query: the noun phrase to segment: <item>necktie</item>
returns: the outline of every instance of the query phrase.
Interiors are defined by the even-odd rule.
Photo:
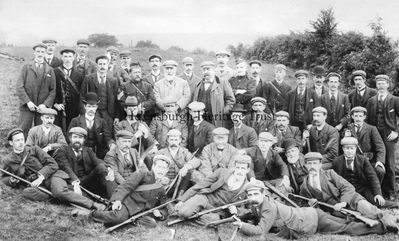
[[[358,95],[360,95],[362,97],[363,96],[362,93],[365,89],[366,88],[361,88],[363,89],[358,90]]]
[[[100,76],[100,84],[104,84],[104,76]]]
[[[42,67],[42,63],[36,63],[36,65],[37,69],[41,69]]]
[[[332,95],[331,98],[331,104],[333,109],[335,110],[336,102],[336,100],[335,95]]]
[[[383,97],[381,94],[379,97],[379,103],[382,104],[383,104],[383,100],[384,102]]]
[[[352,164],[354,160],[353,158],[348,158],[347,161],[347,166],[350,167],[351,167]]]
[[[51,58],[47,58],[47,63],[51,64],[49,63],[51,63]]]

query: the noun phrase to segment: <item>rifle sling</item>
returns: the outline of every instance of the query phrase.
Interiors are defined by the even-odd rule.
[[[75,91],[75,92],[79,93],[78,89],[76,85],[72,80],[69,75],[64,75]],[[60,68],[62,67],[58,67],[60,71],[62,71],[63,74],[65,72]]]

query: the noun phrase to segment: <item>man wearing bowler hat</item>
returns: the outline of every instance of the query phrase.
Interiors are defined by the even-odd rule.
[[[314,85],[313,83],[313,89],[316,93],[318,97],[320,97],[324,94],[328,92],[328,88],[324,85],[325,77],[325,73],[326,71],[324,67],[322,66],[315,66],[312,71]]]
[[[28,133],[28,132],[31,127],[41,124],[40,114],[44,108],[51,108],[53,105],[56,93],[56,80],[53,68],[48,65],[44,60],[46,50],[47,46],[43,44],[38,44],[33,46],[34,56],[34,60],[24,64],[17,81],[16,91],[20,101],[20,112],[18,125],[23,131],[26,138]]]
[[[74,66],[84,78],[87,74],[88,75],[96,73],[97,68],[95,63],[91,60],[89,59],[88,54],[90,43],[88,40],[84,39],[79,39],[78,41],[77,39],[76,50],[77,54],[75,59],[74,62]]]
[[[246,125],[252,128],[256,131],[257,134],[264,131],[269,131],[269,130],[273,124],[273,116],[269,113],[265,113],[265,110],[267,106],[267,100],[261,97],[255,97],[251,99],[252,110],[250,114],[245,115],[243,122]]]
[[[45,62],[53,68],[55,69],[56,68],[62,65],[62,60],[57,57],[54,56],[55,49],[57,44],[57,41],[53,39],[50,38],[42,40],[42,43],[46,45],[47,47],[46,51]]]
[[[235,104],[233,108],[230,112],[231,112],[231,119],[233,122],[233,128],[230,129],[229,138],[229,143],[231,144],[238,149],[246,148],[255,146],[257,142],[257,136],[256,131],[252,128],[243,124],[243,119],[246,112],[242,104]]]
[[[193,93],[195,87],[198,82],[202,80],[201,79],[199,76],[195,75],[193,71],[194,65],[194,59],[190,57],[186,57],[182,60],[183,66],[183,73],[177,76],[187,81],[189,85],[191,93]]]
[[[368,99],[376,95],[377,95],[377,90],[371,88],[366,85],[366,78],[367,76],[365,71],[361,70],[357,70],[352,73],[352,80],[354,84],[355,88],[354,90],[350,92],[348,96],[352,107],[360,106],[365,107],[366,107]]]

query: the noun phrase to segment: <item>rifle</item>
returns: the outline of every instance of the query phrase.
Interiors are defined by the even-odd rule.
[[[178,177],[176,186],[173,194],[172,199],[175,199],[176,198],[179,187],[183,178],[182,176],[178,175],[180,177]],[[199,149],[198,147],[197,150],[193,153],[192,154],[190,158],[189,158],[187,162],[191,161],[195,156],[196,152],[197,153]]]
[[[111,201],[102,197],[101,196],[94,193],[90,191],[82,186],[80,186],[81,190],[82,190],[88,194],[90,196],[97,201],[106,205],[107,206],[109,206],[111,203]]]
[[[151,214],[153,211],[164,207],[171,203],[177,201],[175,200],[171,200],[167,202],[165,202],[165,203],[153,208],[140,213],[135,215],[131,217],[127,220],[121,223],[108,228],[104,231],[107,233],[109,233],[120,227],[133,222],[137,219],[148,214]]]
[[[352,216],[366,224],[370,227],[374,227],[374,226],[379,224],[379,221],[375,220],[362,216],[359,212],[350,210],[348,209],[343,208],[338,211],[345,215],[350,216]],[[290,193],[288,194],[296,198],[307,201],[308,203],[310,200],[311,199],[302,196]],[[333,205],[328,204],[323,202],[317,201],[317,204],[335,210]]]
[[[247,199],[243,200],[228,204],[214,208],[205,210],[197,213],[187,218],[181,218],[167,222],[167,226],[168,226],[185,221],[195,219],[205,214],[211,213],[217,211],[228,208],[229,207],[233,205],[238,205],[251,203],[251,201]]]
[[[264,182],[264,183],[266,187],[267,188],[278,196],[286,201],[294,207],[297,208],[299,208],[299,206],[294,202],[278,190],[272,185],[270,183],[266,182]]]
[[[233,222],[239,220],[236,215],[232,215],[234,216],[231,216],[227,218],[223,219],[210,222],[205,225],[205,227],[214,227],[222,224],[227,223]]]

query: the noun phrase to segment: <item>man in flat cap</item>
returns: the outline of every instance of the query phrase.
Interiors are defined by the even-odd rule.
[[[323,169],[330,169],[332,166],[332,161],[338,156],[339,140],[340,137],[338,131],[333,127],[326,123],[327,115],[327,110],[323,107],[317,107],[313,109],[313,124],[309,131],[305,130],[303,134],[303,143],[308,149],[307,151],[317,152],[323,154]],[[309,139],[309,145],[307,140],[305,139]]]
[[[261,96],[262,89],[263,89],[266,83],[266,81],[261,79],[260,73],[262,70],[262,63],[258,60],[252,60],[248,62],[249,66],[249,77],[255,80],[256,91],[255,92],[255,96]]]
[[[215,54],[217,62],[217,66],[215,70],[215,73],[218,78],[222,81],[227,81],[233,77],[235,76],[235,71],[228,66],[229,59],[231,55],[228,51],[222,50],[221,51],[217,51]]]
[[[26,143],[27,146],[37,146],[47,153],[51,155],[59,148],[67,145],[67,143],[60,127],[54,125],[55,115],[56,117],[57,113],[54,109],[45,108],[41,113],[42,124],[38,126],[32,127],[29,131]]]
[[[308,88],[307,85],[309,75],[308,71],[304,70],[299,70],[294,73],[297,83],[297,87],[289,92],[287,95],[287,105],[285,110],[290,114],[290,124],[293,126],[298,126],[302,133],[304,129],[309,129],[311,125],[312,119],[312,109],[320,105],[320,99],[312,88]]]
[[[115,144],[112,138],[112,124],[110,127],[107,123],[100,115],[96,114],[98,108],[98,104],[99,100],[97,94],[93,92],[88,92],[83,100],[85,113],[84,114],[74,118],[69,125],[68,130],[69,130],[73,127],[81,127],[87,130],[88,134],[84,145],[93,149],[93,150],[100,159],[104,158],[104,157],[108,150],[114,148]]]
[[[199,76],[195,75],[193,71],[194,67],[194,59],[190,57],[186,57],[182,60],[183,66],[183,72],[179,75],[177,76],[187,81],[189,85],[191,93],[193,93],[196,85],[201,79]]]
[[[228,125],[227,116],[235,103],[235,99],[233,91],[229,82],[221,80],[215,73],[215,64],[210,61],[205,61],[201,63],[201,69],[203,73],[203,78],[195,87],[192,100],[195,101],[201,102],[205,104],[205,120],[211,123],[217,127],[227,127]]]
[[[154,163],[151,170],[141,169],[131,175],[120,185],[117,188],[110,199],[112,203],[111,211],[103,211],[97,210],[93,212],[87,212],[78,211],[78,213],[84,217],[87,217],[91,220],[109,225],[115,225],[127,220],[134,215],[163,204],[166,200],[164,186],[168,184],[169,180],[166,177],[168,167],[171,162],[170,158],[160,155],[154,156]],[[153,211],[152,215],[143,216],[137,220],[137,224],[152,227],[157,227],[156,219],[163,220],[166,218],[167,212],[159,209]]]
[[[220,127],[213,129],[213,142],[205,146],[200,157],[202,162],[199,170],[207,176],[214,172],[220,168],[227,168],[232,167],[234,163],[232,160],[233,156],[237,154],[237,149],[228,142],[229,131],[226,128]]]
[[[267,100],[261,97],[255,97],[251,99],[251,104],[252,112],[244,116],[243,123],[246,125],[254,129],[257,134],[257,135],[261,132],[265,131],[269,131],[270,127],[274,124],[272,113],[265,113],[265,110],[267,106]]]
[[[25,188],[22,192],[22,196],[30,200],[37,201],[45,201],[52,197],[36,188],[40,186],[50,188],[50,177],[58,170],[58,166],[55,160],[38,146],[26,146],[24,134],[22,129],[17,128],[12,130],[8,133],[7,138],[8,144],[12,147],[12,151],[4,157],[0,165],[1,168],[26,180],[31,181],[31,187],[26,187],[26,184],[21,182],[16,178],[4,176],[3,172],[0,174],[1,180],[5,185],[17,188],[21,186]]]
[[[45,39],[41,41],[43,42],[42,43],[46,45],[47,47],[46,51],[45,62],[49,65],[54,69],[62,65],[62,60],[57,57],[54,56],[55,49],[57,44],[57,41],[53,39]]]
[[[351,108],[348,96],[340,91],[339,92],[339,88],[341,77],[339,74],[332,72],[327,75],[327,82],[329,89],[328,93],[321,96],[321,105],[327,109],[328,115],[326,121],[328,124],[334,127],[339,131],[343,130],[343,129],[348,123],[350,119],[350,108]]]
[[[151,72],[144,78],[153,86],[160,80],[164,78],[163,74],[161,72],[162,61],[162,57],[160,55],[156,54],[152,54],[148,59],[150,68],[151,68]]]
[[[244,60],[238,60],[236,66],[236,75],[229,79],[229,82],[233,90],[234,96],[235,94],[236,103],[239,103],[243,105],[247,109],[249,109],[251,105],[250,100],[255,96],[256,88],[256,81],[253,79],[248,77],[247,72],[248,65],[247,64]]]
[[[205,104],[201,102],[194,101],[188,105],[189,111],[190,117],[191,115],[192,121],[188,126],[188,132],[187,147],[189,151],[193,153],[196,152],[197,157],[201,155],[203,149],[206,145],[211,143],[213,139],[213,135],[212,132],[215,128],[215,126],[203,119]]]
[[[69,145],[61,147],[55,154],[54,158],[58,164],[62,173],[58,172],[51,177],[51,190],[55,197],[59,199],[80,205],[87,208],[104,209],[104,205],[92,201],[81,195],[86,192],[82,190],[82,187],[96,194],[109,198],[116,186],[114,175],[112,169],[107,168],[103,160],[97,158],[92,149],[84,146],[84,143],[87,137],[87,131],[80,127],[75,127],[70,129],[68,133]]]
[[[77,53],[76,57],[74,61],[74,66],[84,78],[87,74],[88,75],[96,73],[97,69],[96,63],[89,59],[88,55],[90,44],[89,40],[84,39],[81,39],[77,40],[76,51]]]
[[[174,96],[166,96],[163,101],[164,109],[165,111],[157,116],[155,116],[151,122],[150,127],[150,132],[155,138],[159,143],[159,148],[163,148],[166,147],[166,143],[167,135],[168,131],[172,129],[178,129],[182,134],[182,140],[181,144],[185,147],[187,144],[188,131],[187,122],[188,121],[186,115],[178,114],[177,110],[179,107],[176,100]]]
[[[62,65],[54,69],[56,80],[56,94],[54,102],[54,107],[58,113],[55,120],[55,124],[61,127],[63,132],[66,133],[68,127],[72,119],[78,116],[80,112],[79,105],[80,107],[80,92],[84,77],[73,65],[73,62],[75,58],[75,51],[72,49],[64,49],[60,52],[62,61]]]
[[[56,92],[56,80],[53,68],[48,65],[44,60],[45,53],[47,46],[43,44],[38,44],[33,47],[34,55],[34,60],[24,64],[17,81],[16,91],[20,101],[20,112],[18,125],[23,131],[26,138],[28,133],[28,132],[32,125],[35,126],[41,124],[40,113],[44,108],[51,108],[53,105]]]
[[[325,77],[325,73],[326,71],[324,67],[322,66],[316,66],[312,69],[313,83],[313,89],[316,93],[318,97],[320,97],[324,94],[328,92],[328,88],[324,85]]]
[[[202,210],[217,207],[242,200],[244,199],[245,195],[244,188],[246,183],[248,182],[247,177],[247,173],[249,172],[251,163],[251,157],[244,155],[239,155],[234,158],[233,167],[229,169],[221,168],[216,171],[201,182],[188,189],[182,196],[178,198],[178,202],[175,207],[178,217],[187,218]],[[208,222],[220,219],[220,215],[226,215],[226,213],[209,213],[202,216],[195,220],[198,223],[204,225]],[[238,211],[236,205],[230,205],[227,212],[231,215],[237,214]]]
[[[399,98],[389,93],[388,89],[391,81],[387,75],[378,75],[375,77],[378,94],[370,98],[367,103],[367,114],[366,122],[372,125],[376,126],[384,142],[386,150],[385,175],[382,185],[383,196],[392,201],[395,200],[396,189],[395,186],[395,173],[394,169],[395,165],[395,145],[398,140],[398,135],[399,131],[398,127],[397,118],[399,115]]]
[[[270,126],[269,130],[268,130],[272,135],[276,137],[276,141],[277,141],[275,145],[274,150],[280,153],[284,152],[284,149],[282,148],[282,144],[284,140],[288,138],[292,138],[300,142],[302,138],[301,132],[298,127],[290,125],[290,117],[288,112],[282,111],[280,111],[275,114],[275,121],[274,125]]]
[[[109,60],[108,69],[108,74],[111,76],[121,85],[129,80],[129,74],[121,68],[119,59],[120,55],[120,53],[119,49],[113,46],[109,46],[106,50],[106,54]]]
[[[352,107],[360,106],[365,107],[366,107],[368,99],[376,95],[377,95],[377,90],[371,88],[366,85],[366,72],[362,70],[357,70],[352,73],[352,80],[354,84],[355,88],[354,90],[350,92],[348,96]]]
[[[343,155],[338,156],[333,162],[333,168],[335,172],[344,178],[349,182],[355,187],[356,192],[365,197],[367,201],[379,207],[392,208],[398,208],[398,204],[392,201],[386,200],[382,197],[381,186],[379,180],[373,167],[370,163],[367,158],[363,156],[356,153],[358,144],[358,140],[354,137],[345,137],[341,140],[341,144],[343,151]]]
[[[300,188],[300,195],[312,199],[311,203],[318,201],[324,202],[334,206],[334,210],[338,211],[343,208],[348,208],[357,211],[367,218],[379,220],[385,224],[388,229],[399,230],[396,220],[392,215],[379,209],[367,201],[364,197],[357,193],[354,186],[338,174],[333,170],[322,170],[322,160],[323,158],[321,154],[317,152],[310,152],[305,155],[305,165],[309,172],[309,174],[304,180]]]
[[[268,107],[272,112],[274,114],[281,110],[285,110],[288,105],[287,97],[288,92],[292,89],[285,81],[286,71],[287,70],[286,66],[281,64],[274,65],[274,70],[275,76],[274,80],[264,84],[260,91],[257,91],[256,96],[264,97],[267,101]]]
[[[388,224],[385,219],[380,221],[377,226],[371,227],[362,222],[350,221],[336,217],[318,208],[310,207],[305,207],[297,208],[285,205],[274,199],[266,190],[265,185],[260,181],[254,180],[246,184],[245,188],[248,200],[251,200],[251,208],[252,213],[255,218],[254,222],[250,223],[243,222],[240,220],[233,222],[233,225],[237,227],[240,232],[249,236],[261,236],[260,240],[273,239],[273,235],[269,233],[272,227],[276,227],[279,231],[276,235],[281,238],[292,239],[305,238],[316,233],[327,234],[335,234],[350,235],[354,236],[372,234],[382,234],[387,233],[389,229],[391,232],[396,233],[395,229],[391,230],[386,227],[393,228]]]
[[[299,189],[303,182],[304,178],[308,175],[308,171],[306,168],[304,160],[304,156],[301,152],[302,146],[301,142],[292,138],[288,138],[283,141],[282,146],[284,150],[287,163],[288,170],[290,182],[290,186],[292,187],[292,193],[299,193]]]
[[[235,104],[232,110],[231,111],[231,119],[233,123],[233,127],[229,131],[229,143],[231,144],[238,149],[247,148],[255,146],[257,142],[257,136],[256,131],[252,128],[243,124],[243,119],[245,115],[246,111],[243,106],[242,104]]]
[[[126,49],[127,50],[122,50],[119,55],[120,61],[120,66],[124,73],[129,74],[130,74],[131,70],[130,65],[132,61],[131,55],[132,57],[132,53],[131,51]]]
[[[191,93],[190,88],[187,81],[181,78],[176,76],[177,64],[174,60],[168,60],[163,63],[164,73],[165,77],[154,84],[154,93],[156,100],[156,104],[158,108],[162,111],[164,111],[164,98],[167,96],[172,96],[176,99],[176,103],[178,108],[178,113],[184,110],[190,101],[191,99]]]
[[[385,174],[385,161],[386,151],[384,143],[376,127],[369,124],[364,121],[367,117],[367,112],[366,108],[359,106],[356,107],[352,108],[351,113],[353,124],[350,124],[345,132],[345,136],[351,136],[357,138],[358,144],[357,153],[366,157],[373,167],[379,179],[381,184]]]
[[[118,95],[119,86],[119,82],[111,76],[107,75],[108,63],[108,57],[104,55],[101,55],[96,58],[97,72],[93,74],[86,76],[82,84],[81,89],[81,99],[89,92],[93,92],[97,94],[99,101],[97,111],[98,115],[106,121],[108,126],[111,127],[114,123],[118,122],[122,115],[121,110],[121,106],[117,99]]]

